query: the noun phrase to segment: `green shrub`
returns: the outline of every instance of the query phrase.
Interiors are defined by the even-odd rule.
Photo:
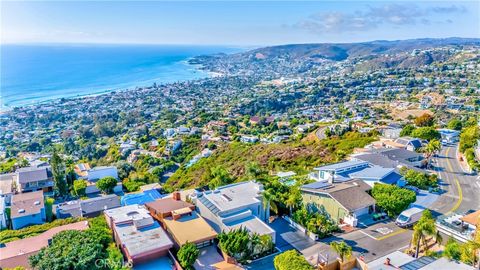
[[[66,219],[58,219],[52,222],[39,225],[35,225],[24,228],[17,230],[6,230],[0,231],[0,242],[4,243],[37,235],[46,231],[52,228],[73,223],[86,219],[82,218],[68,218]]]
[[[186,244],[182,245],[177,254],[180,264],[184,269],[193,269],[193,266],[200,253],[198,247],[193,243],[191,243],[187,242]]]
[[[330,235],[331,233],[339,230],[339,229],[335,222],[326,216],[316,212],[309,211],[304,207],[293,213],[292,218],[293,220],[303,226],[309,231],[315,234],[317,234],[319,238],[323,238]]]
[[[371,192],[376,201],[377,205],[387,212],[386,213],[390,216],[393,217],[399,214],[408,207],[411,203],[415,202],[416,198],[415,192],[407,189],[404,189],[394,185],[384,184],[380,184],[376,183],[373,188]]]
[[[314,267],[311,265],[309,263],[306,259],[295,250],[290,250],[278,255],[274,258],[274,266],[276,270],[314,270]]]

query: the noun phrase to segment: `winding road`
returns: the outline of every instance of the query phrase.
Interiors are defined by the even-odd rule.
[[[439,175],[441,188],[445,190],[445,193],[432,205],[431,209],[437,214],[445,214],[453,212],[464,213],[470,211],[475,211],[480,209],[480,180],[477,175],[466,172],[457,159],[457,151],[458,145],[451,146],[444,146],[441,151],[434,160],[434,171]]]

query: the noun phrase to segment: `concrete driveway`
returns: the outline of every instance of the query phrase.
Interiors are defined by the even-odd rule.
[[[216,247],[212,245],[212,246],[205,247],[200,249],[200,254],[194,265],[195,269],[199,270],[202,269],[218,269],[213,266],[216,264],[224,261],[223,257],[217,252]]]

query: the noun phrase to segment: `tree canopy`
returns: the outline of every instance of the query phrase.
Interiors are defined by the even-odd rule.
[[[434,117],[431,115],[427,113],[425,113],[415,118],[414,122],[416,126],[420,127],[424,127],[433,126],[434,122]]]
[[[276,270],[313,270],[314,268],[304,257],[295,250],[290,250],[276,256],[274,259],[274,266]]]
[[[193,243],[191,243],[187,242],[186,244],[182,245],[177,254],[177,256],[181,265],[184,269],[193,269],[193,266],[195,262],[199,255],[199,250],[197,246]]]
[[[107,194],[114,192],[113,191],[113,190],[117,184],[117,180],[113,177],[109,176],[102,178],[101,179],[97,181],[96,186],[98,189]]]
[[[376,201],[378,206],[385,210],[388,215],[392,217],[399,214],[408,207],[411,203],[415,202],[416,198],[416,193],[408,189],[404,189],[394,185],[384,184],[380,184],[376,183],[373,188],[371,192]]]

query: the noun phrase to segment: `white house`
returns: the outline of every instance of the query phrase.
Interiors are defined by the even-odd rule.
[[[265,223],[269,218],[269,210],[263,206],[262,199],[263,185],[252,181],[247,181],[228,185],[220,187],[213,191],[196,192],[192,197],[198,211],[217,232],[228,231],[240,228],[245,228],[251,232],[261,235],[270,235],[274,243],[275,241],[275,231]]]

